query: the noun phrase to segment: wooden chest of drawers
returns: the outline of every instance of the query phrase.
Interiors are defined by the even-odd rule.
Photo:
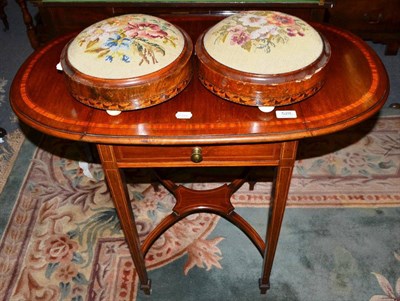
[[[386,44],[386,54],[396,54],[400,44],[400,0],[374,0],[370,1],[364,0],[354,0],[350,1],[342,0],[336,0],[334,6],[328,11],[329,15],[328,21],[332,24],[351,31],[364,39]]]
[[[228,2],[220,1],[216,2],[198,1],[191,2],[187,1],[157,2],[121,2],[105,1],[81,2],[77,1],[73,2],[53,0],[30,0],[38,10],[36,18],[39,22],[34,22],[24,0],[17,0],[23,11],[24,18],[31,43],[34,48],[55,37],[68,32],[80,30],[96,22],[109,17],[129,13],[142,13],[156,15],[178,23],[185,24],[185,17],[202,17],[202,22],[209,22],[210,26],[222,18],[237,11],[253,9],[275,10],[294,15],[307,21],[324,22],[349,30],[364,39],[387,44],[386,54],[396,54],[400,44],[400,0],[368,0],[296,1],[246,1]],[[200,33],[186,29],[192,37],[197,37]]]
[[[36,48],[40,44],[65,33],[82,30],[96,22],[110,17],[124,14],[137,13],[149,14],[160,17],[182,27],[193,38],[197,38],[201,33],[186,27],[187,20],[201,17],[204,24],[208,22],[210,26],[225,17],[241,10],[278,10],[299,17],[307,21],[322,22],[326,14],[326,10],[333,2],[329,0],[292,0],[288,1],[258,0],[230,1],[223,0],[217,1],[205,1],[201,0],[195,1],[176,0],[170,1],[102,1],[72,1],[46,0],[30,0],[38,10],[37,16],[33,18],[27,8],[24,0],[16,0],[22,8],[32,46]],[[39,20],[35,25],[33,19]]]

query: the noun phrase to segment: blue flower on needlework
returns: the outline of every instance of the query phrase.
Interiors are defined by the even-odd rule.
[[[131,62],[130,61],[130,60],[129,56],[125,55],[123,55],[122,60],[127,63]]]
[[[105,60],[109,62],[112,62],[115,56],[120,56],[122,61],[126,63],[130,63],[130,57],[123,53],[125,49],[126,50],[129,50],[131,44],[131,40],[118,34],[113,34],[113,36],[109,37],[105,43],[104,42],[104,47],[109,49],[112,53],[113,54],[106,55]]]
[[[118,34],[114,34],[112,37],[108,38],[106,42],[105,43],[105,47],[108,48],[113,51],[117,51],[121,48],[129,49],[130,43],[130,39],[125,37],[124,38],[120,35]]]

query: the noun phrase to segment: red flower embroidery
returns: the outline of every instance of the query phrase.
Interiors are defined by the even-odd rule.
[[[280,26],[286,26],[295,25],[295,19],[287,15],[276,13],[273,14],[271,14],[268,16],[268,20],[270,24],[274,24]]]
[[[168,33],[164,31],[156,24],[154,24],[146,22],[141,22],[143,23],[128,23],[126,30],[127,37],[128,36],[133,38],[137,37],[142,38],[162,38],[168,36]]]

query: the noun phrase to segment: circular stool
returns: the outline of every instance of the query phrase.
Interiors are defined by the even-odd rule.
[[[73,97],[85,104],[100,109],[118,111],[134,110],[149,107],[163,102],[170,99],[184,89],[190,81],[193,71],[190,59],[193,51],[193,46],[190,38],[184,31],[164,20],[153,16],[138,14],[129,14],[103,20],[85,29],[66,45],[61,55],[61,65],[64,72],[68,88]]]
[[[204,86],[215,94],[227,100],[246,105],[255,106],[279,106],[291,104],[302,100],[314,94],[322,87],[326,77],[326,67],[330,57],[330,46],[327,40],[323,37],[311,26],[299,18],[278,12],[270,11],[250,11],[236,14],[224,19],[201,35],[197,41],[195,50],[199,61],[199,77]]]

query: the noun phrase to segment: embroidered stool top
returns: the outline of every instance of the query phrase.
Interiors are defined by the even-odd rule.
[[[129,110],[143,108],[160,103],[171,98],[181,91],[189,83],[192,73],[192,68],[189,60],[193,49],[192,42],[185,32],[165,20],[152,16],[141,14],[130,14],[111,18],[101,21],[85,29],[66,46],[61,57],[61,63],[66,76],[69,89],[73,96],[80,101],[86,104],[97,108],[111,110]]]
[[[270,11],[251,11],[238,13],[223,20],[211,28],[200,37],[196,46],[196,52],[200,61],[200,79],[208,89],[226,99],[244,104],[259,106],[270,105],[274,106],[290,104],[301,100],[315,93],[321,88],[325,78],[324,70],[330,56],[330,48],[328,43],[311,25],[296,17],[278,12]]]

